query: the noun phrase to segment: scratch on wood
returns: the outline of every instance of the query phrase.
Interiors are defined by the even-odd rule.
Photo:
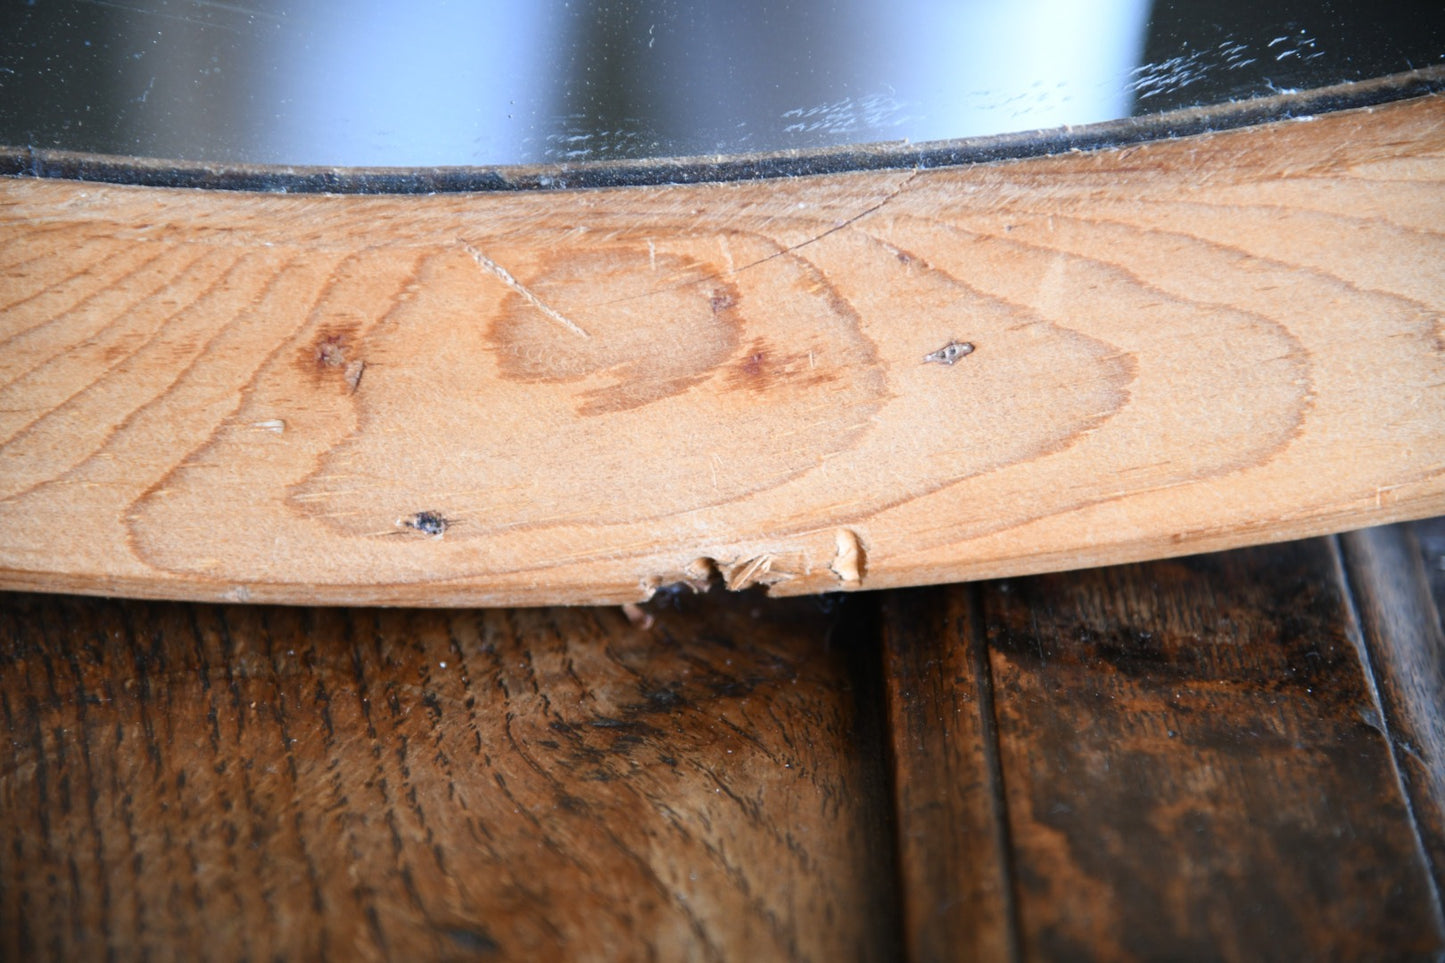
[[[731,252],[727,237],[719,234],[718,239],[719,247],[724,258],[726,271],[730,275],[735,273],[734,261]]]
[[[476,262],[482,268],[490,273],[520,295],[547,317],[574,334],[584,338],[590,338],[588,332],[546,303],[502,266],[488,257],[474,246],[459,238],[458,242]]]
[[[729,591],[739,591],[762,579],[770,571],[773,560],[773,556],[764,554],[751,559],[730,571],[726,586]]]
[[[841,581],[849,585],[857,585],[861,583],[864,570],[864,553],[857,536],[852,530],[839,528],[835,533],[835,556],[829,567]]]
[[[715,561],[711,558],[702,556],[695,559],[684,567],[684,581],[697,592],[706,591],[713,578],[717,576],[717,567]]]
[[[688,563],[680,573],[664,576],[648,576],[640,580],[641,601],[650,601],[659,591],[684,587],[696,594],[706,593],[710,588],[714,579],[720,577],[715,561],[709,557],[700,557]]]
[[[880,200],[862,211],[807,239],[772,253],[742,266],[731,273],[736,274],[777,258],[791,254],[802,248],[816,243],[855,224],[880,210],[903,194],[923,172],[915,169],[895,188]]]
[[[344,378],[352,394],[356,391],[366,368],[366,362],[361,360],[358,360],[348,363],[344,371]]]
[[[730,264],[725,274],[736,275],[765,263],[791,254],[855,224],[880,210],[903,194],[924,171],[920,169],[911,172],[905,180],[880,200],[858,213],[800,242],[773,252],[755,260],[734,268]],[[601,302],[602,306],[615,304],[653,296],[662,291],[684,289],[704,282],[708,277],[701,277],[679,283],[670,287],[625,296]],[[474,249],[468,246],[474,257],[481,256]]]

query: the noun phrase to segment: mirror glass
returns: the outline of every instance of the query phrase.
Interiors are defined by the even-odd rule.
[[[365,166],[478,165],[549,163],[820,148],[870,142],[918,142],[1079,124],[1382,75],[1445,62],[1445,3],[1413,0],[1260,3],[1255,0],[965,0],[957,3],[742,0],[412,0],[4,0],[0,50],[0,144],[211,162]]]

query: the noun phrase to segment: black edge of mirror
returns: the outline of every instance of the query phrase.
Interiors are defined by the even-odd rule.
[[[788,152],[532,166],[372,168],[214,164],[0,146],[0,175],[144,186],[277,193],[403,194],[525,191],[667,185],[764,179],[876,170],[929,169],[1106,149],[1380,105],[1445,91],[1445,64],[1383,77],[1207,107],[1192,108],[1093,124],[938,142],[865,144],[813,152]]]

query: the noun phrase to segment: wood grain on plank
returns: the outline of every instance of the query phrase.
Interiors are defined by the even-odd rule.
[[[882,597],[880,622],[884,649],[884,675],[893,752],[901,894],[908,960],[918,961],[1017,959],[1018,947],[1008,829],[998,768],[997,741],[985,642],[968,587],[944,590],[916,589],[888,592]]]
[[[0,720],[6,748],[0,775],[0,954],[4,959],[888,959],[897,939],[891,854],[879,735],[861,723],[845,646],[827,639],[833,619],[808,600],[756,612],[757,599],[741,594],[658,609],[651,633],[633,628],[616,609],[459,612],[201,606],[0,595]]]
[[[1438,622],[1445,632],[1445,517],[1438,517],[1409,524],[1410,534],[1420,552],[1420,559],[1435,606]]]
[[[1423,564],[1420,547],[1410,526],[1389,526],[1348,533],[1340,540],[1366,649],[1384,713],[1383,720],[1438,892],[1445,893],[1445,636]]]
[[[1178,554],[1445,512],[1445,95],[1387,106],[1109,151],[959,168],[844,174],[767,181],[505,195],[275,196],[5,178],[0,193],[0,586],[190,598],[437,605],[625,601],[718,567],[729,586],[766,585],[776,594],[915,584]],[[925,360],[951,343],[974,346],[948,364]]]
[[[1199,958],[1222,959],[1431,959],[1445,948],[1445,926],[1372,690],[1352,636],[1355,630],[1330,542],[1317,541],[983,585],[929,590],[915,602],[885,608],[886,657],[918,668],[889,682],[899,703],[921,699],[939,730],[923,741],[901,726],[893,734],[898,770],[905,881],[930,881],[905,893],[905,912],[920,960],[963,959],[951,938],[976,919],[995,929],[1012,916],[1017,926],[1017,958],[1034,960]],[[991,696],[1000,780],[993,785],[970,720],[979,690]],[[909,845],[910,835],[928,826],[955,826],[961,837],[935,846]],[[967,656],[975,619],[988,637],[987,668],[971,672]],[[979,876],[1013,884],[977,914]],[[1002,795],[1004,814],[990,821],[977,815],[992,791]],[[915,651],[929,634],[937,639],[931,657]],[[927,917],[915,911],[920,898],[937,910]],[[937,765],[940,759],[972,759],[965,765]]]

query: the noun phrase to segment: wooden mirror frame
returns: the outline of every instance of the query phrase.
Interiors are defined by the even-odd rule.
[[[670,585],[766,586],[773,595],[879,588],[1083,567],[1316,535],[1445,511],[1445,70],[1434,68],[1375,81],[1112,124],[948,144],[573,167],[402,172],[199,166],[15,149],[0,151],[0,396],[0,587],[177,599],[407,605],[634,602]]]

